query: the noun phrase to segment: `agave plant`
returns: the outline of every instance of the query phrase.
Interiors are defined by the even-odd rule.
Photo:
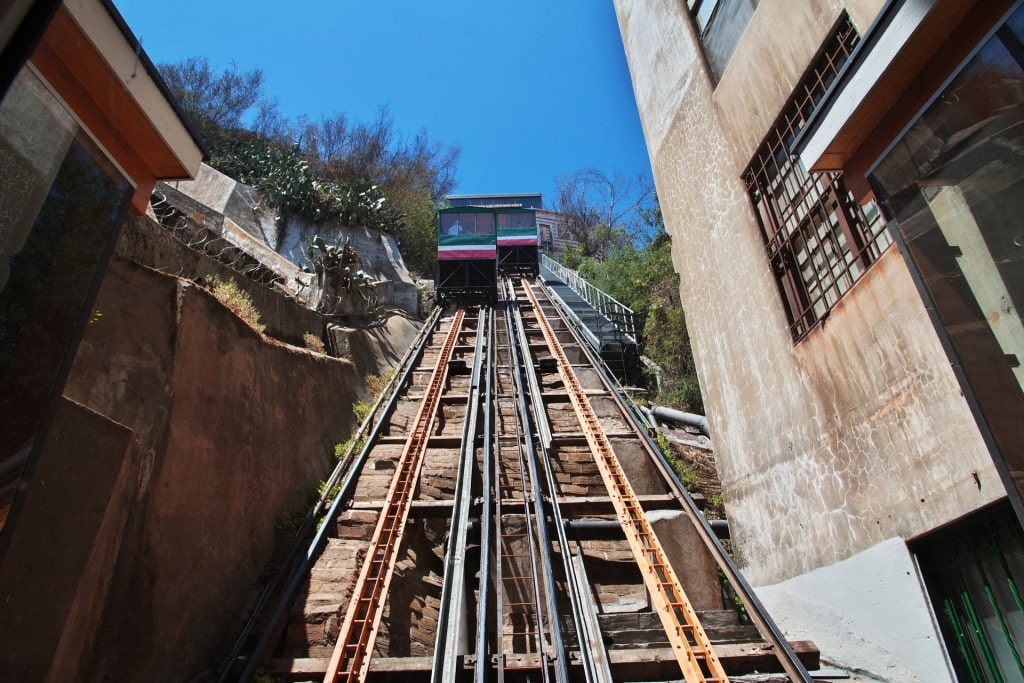
[[[317,278],[316,286],[319,291],[317,309],[322,312],[333,312],[326,309],[335,307],[325,304],[324,295],[329,292],[351,291],[354,286],[360,290],[374,286],[373,278],[360,267],[360,259],[348,237],[340,238],[333,244],[329,244],[317,234],[306,248],[306,255],[313,268],[303,267],[303,271],[315,273]]]

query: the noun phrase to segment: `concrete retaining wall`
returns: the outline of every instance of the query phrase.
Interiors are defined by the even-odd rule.
[[[4,672],[16,672],[15,680],[40,680],[53,661],[52,680],[114,680],[129,672],[137,680],[187,680],[215,669],[239,632],[257,586],[277,547],[289,540],[292,520],[301,513],[333,465],[332,449],[353,430],[352,402],[367,396],[363,373],[378,372],[395,362],[411,341],[418,326],[403,318],[351,335],[361,365],[287,345],[258,334],[199,286],[119,258],[113,259],[95,306],[104,314],[87,329],[64,394],[68,398],[43,452],[3,569],[17,572],[20,601],[3,609]],[[74,587],[56,596],[52,586]]]

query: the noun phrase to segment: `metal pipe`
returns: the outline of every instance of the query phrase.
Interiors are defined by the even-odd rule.
[[[706,417],[698,414],[688,413],[674,409],[662,406],[656,406],[651,409],[652,414],[663,419],[687,426],[698,428],[703,435],[711,438],[708,422]]]
[[[638,408],[645,418],[649,426],[656,429],[659,428],[659,424],[656,418],[650,409],[645,406],[638,406]]]

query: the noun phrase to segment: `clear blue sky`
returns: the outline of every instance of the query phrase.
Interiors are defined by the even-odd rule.
[[[524,0],[515,3],[492,0],[247,0],[178,0],[170,4],[143,0],[113,0],[155,64],[204,55],[218,69],[234,62],[241,70],[263,69],[267,96],[279,99],[282,111],[289,119],[305,113],[313,120],[341,111],[357,121],[372,121],[381,105],[389,106],[398,132],[410,136],[423,127],[432,141],[461,146],[457,194],[543,192],[546,205],[551,206],[557,176],[592,166],[610,174],[616,169],[631,175],[651,173],[611,0]]]

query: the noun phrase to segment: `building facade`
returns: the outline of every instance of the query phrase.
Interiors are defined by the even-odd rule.
[[[1024,582],[1019,483],[1024,470],[1024,397],[1020,360],[1024,353],[1024,223],[1018,205],[1024,108],[1024,9],[1009,1],[893,0],[615,0],[617,15],[667,229],[672,236],[682,298],[715,445],[738,562],[788,636],[814,639],[826,660],[891,681],[1021,680],[1024,625],[1018,589]]]

